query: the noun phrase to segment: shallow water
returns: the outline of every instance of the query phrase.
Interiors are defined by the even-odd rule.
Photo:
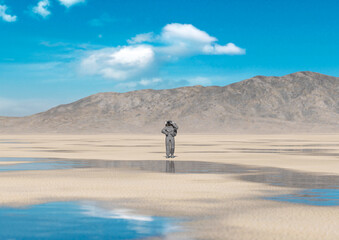
[[[30,158],[0,158],[0,162],[14,162],[18,161],[21,162],[25,162],[11,165],[0,165],[0,172],[14,171],[33,170],[49,170],[64,169],[79,168],[84,167],[84,165],[80,163],[74,163],[70,161],[66,160],[54,159],[50,159]]]
[[[301,155],[322,156],[335,156],[339,157],[339,154],[335,148],[305,148],[304,146],[300,145],[301,146],[296,146],[296,148],[286,148],[289,145],[281,145],[285,148],[231,148],[228,150],[230,150],[242,153],[247,153],[274,154],[278,154],[297,155]],[[328,147],[332,145],[330,145],[324,145],[320,147]]]
[[[319,206],[339,206],[339,189],[307,189],[309,190],[304,190],[296,193],[290,194],[281,195],[270,197],[263,198],[266,199],[271,200],[288,202],[295,203],[310,205]]]
[[[235,174],[237,178],[246,181],[262,183],[273,185],[278,185],[283,187],[304,188],[310,189],[317,188],[330,189],[339,188],[339,175],[322,175],[296,171],[280,168],[266,167],[248,166],[233,164],[216,163],[199,161],[184,161],[162,160],[116,160],[112,161],[108,160],[88,160],[70,159],[16,158],[0,158],[0,161],[10,162],[13,161],[27,161],[27,163],[23,163],[12,165],[0,165],[0,171],[39,170],[68,169],[73,168],[105,168],[135,170],[176,174]]]
[[[83,164],[87,167],[100,168],[114,168],[131,169],[144,171],[183,174],[236,174],[236,177],[242,180],[246,181],[263,183],[273,185],[277,185],[285,187],[302,188],[338,188],[339,182],[339,175],[324,175],[300,172],[287,169],[268,167],[247,166],[241,165],[196,161],[174,161],[170,160],[164,161],[159,160],[145,161],[117,161],[95,160],[72,160],[73,163]]]
[[[267,184],[275,186],[287,187],[305,189],[339,189],[339,175],[325,175],[302,172],[279,168],[267,167],[248,166],[232,164],[216,163],[211,162],[193,161],[154,160],[145,161],[137,160],[124,160],[120,161],[100,160],[57,159],[13,158],[0,158],[0,161],[26,161],[28,162],[14,165],[0,165],[0,172],[9,171],[36,170],[70,169],[73,168],[91,168],[120,169],[167,173],[170,174],[234,174],[234,177],[244,181],[254,182]],[[301,199],[293,195],[271,198],[271,200],[290,201],[298,201]],[[330,195],[322,194],[324,200]],[[332,204],[338,205],[338,201]]]
[[[0,239],[75,239],[113,239],[117,240],[124,239],[138,239],[150,237],[162,237],[171,232],[179,230],[175,226],[176,220],[168,218],[138,215],[134,214],[130,211],[125,209],[110,210],[100,207],[98,203],[94,202],[53,202],[44,204],[36,205],[25,208],[0,208]]]

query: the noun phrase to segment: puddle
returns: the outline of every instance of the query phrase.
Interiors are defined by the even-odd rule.
[[[5,165],[0,165],[0,172],[14,171],[35,170],[51,170],[62,169],[81,168],[85,167],[83,164],[79,163],[74,163],[68,160],[52,159],[27,158],[0,158],[0,162],[24,162],[22,163],[21,163],[9,165],[3,164]]]
[[[27,163],[21,163],[13,165],[0,165],[0,172],[9,171],[38,170],[51,170],[77,168],[90,168],[121,169],[178,174],[237,174],[236,178],[245,181],[263,183],[275,186],[310,189],[328,189],[339,188],[339,175],[324,175],[295,171],[288,169],[267,167],[249,166],[198,161],[183,161],[161,160],[116,160],[112,161],[108,160],[89,160],[67,159],[53,159],[31,158],[0,158],[0,161],[8,162],[15,161],[22,162],[27,161]]]
[[[288,169],[267,167],[249,166],[240,165],[197,161],[150,160],[146,161],[136,160],[132,161],[128,160],[113,161],[107,160],[89,160],[67,159],[51,159],[29,158],[0,158],[0,161],[9,162],[25,162],[13,165],[0,165],[0,172],[13,171],[36,170],[50,170],[80,168],[93,168],[116,169],[136,170],[141,171],[156,172],[172,174],[235,174],[235,178],[244,181],[261,183],[275,186],[305,189],[314,189],[312,190],[302,190],[301,193],[271,197],[266,199],[281,201],[286,201],[305,204],[331,206],[338,205],[339,175],[324,175],[320,174],[295,171]]]
[[[309,144],[297,145],[293,144],[292,146],[292,144],[276,145],[272,144],[271,146],[278,147],[290,147],[297,148],[314,147],[318,147],[316,148],[323,147],[339,147],[339,144],[333,144],[325,143],[323,144]]]
[[[339,175],[326,175],[320,174],[295,171],[287,169],[277,168],[261,168],[261,171],[256,171],[251,174],[238,175],[240,176],[236,177],[241,180],[252,182],[263,183],[275,186],[287,187],[291,188],[314,189],[333,189],[338,188],[339,180]]]
[[[54,150],[48,149],[50,150],[31,150],[31,152],[48,152],[63,153],[75,153],[81,151],[74,150]],[[82,151],[81,152],[85,152],[87,150],[80,150]]]
[[[156,172],[168,173],[185,174],[238,174],[237,178],[246,181],[262,183],[287,187],[300,188],[335,188],[339,183],[339,175],[325,175],[300,172],[287,169],[267,167],[247,166],[234,164],[230,164],[196,161],[158,161],[154,160],[144,161],[125,161],[87,160],[72,160],[73,163],[83,163],[86,167],[101,168],[120,168]]]
[[[215,154],[222,153],[230,153],[230,151],[184,151],[180,153],[217,153]]]
[[[189,146],[193,147],[198,146],[198,147],[205,146],[219,146],[216,144],[180,144],[180,146]]]
[[[123,148],[138,147],[153,147],[161,144],[155,144],[153,145],[97,145],[97,147],[105,147],[116,148],[114,147]]]
[[[310,190],[305,190],[292,194],[279,195],[277,196],[263,198],[269,200],[270,200],[287,202],[318,206],[339,206],[339,189],[308,189]]]
[[[246,168],[243,168],[237,165],[216,163],[211,162],[193,161],[181,161],[159,160],[119,160],[110,161],[104,160],[68,160],[77,164],[82,164],[90,168],[117,168],[138,170],[145,171],[153,172],[172,173],[182,174],[203,173],[217,174],[228,173],[243,173],[247,172]]]
[[[339,153],[335,153],[336,149],[316,148],[266,148],[268,149],[260,148],[231,148],[230,150],[236,151],[242,153],[269,153],[290,154],[295,155],[299,154],[303,155],[322,156],[339,156]]]
[[[126,209],[111,210],[103,208],[96,202],[53,202],[44,204],[36,205],[25,208],[0,208],[0,239],[62,239],[66,240],[71,239],[113,239],[117,240],[124,239],[140,239],[152,237],[163,237],[172,232],[180,230],[175,224],[179,222],[176,219],[160,217],[137,215]]]
[[[155,172],[187,174],[192,173],[243,173],[247,170],[236,165],[215,163],[196,161],[179,161],[151,160],[147,161],[137,160],[123,160],[121,161],[117,160],[113,161],[107,160],[88,160],[66,159],[20,158],[0,158],[0,161],[8,162],[15,161],[28,163],[21,163],[13,165],[0,165],[0,172],[9,171],[32,170],[45,170],[79,168],[117,168],[137,170]]]

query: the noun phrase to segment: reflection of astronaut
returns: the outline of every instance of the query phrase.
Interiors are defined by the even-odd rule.
[[[163,128],[161,132],[166,135],[166,141],[165,139],[166,149],[166,158],[174,158],[175,143],[175,139],[174,138],[177,134],[178,126],[176,123],[169,120],[168,122],[167,120],[165,127]]]
[[[174,161],[166,161],[166,172],[169,173],[175,173],[175,168]]]

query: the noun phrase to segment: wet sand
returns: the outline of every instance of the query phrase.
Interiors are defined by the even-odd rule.
[[[287,194],[302,190],[304,185],[290,184],[283,186],[269,184],[261,181],[263,177],[251,178],[251,173],[203,174],[179,174],[152,172],[123,169],[87,168],[80,169],[0,172],[1,206],[20,206],[60,200],[81,200],[86,199],[103,201],[103,205],[108,208],[117,206],[135,209],[141,213],[159,216],[173,216],[187,219],[182,225],[186,231],[168,236],[169,239],[339,239],[339,206],[313,206],[268,200],[263,198],[283,194]],[[292,172],[303,173],[299,176],[330,176],[336,180],[339,175],[339,135],[178,135],[175,161],[199,161],[238,165],[247,168],[284,169],[288,174]],[[56,135],[52,136],[42,135],[13,135],[0,137],[0,157],[60,158],[75,159],[119,160],[164,160],[164,137],[160,135]],[[331,182],[332,187],[339,188],[339,183]]]

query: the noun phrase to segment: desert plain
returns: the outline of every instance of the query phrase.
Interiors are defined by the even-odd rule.
[[[219,135],[179,134],[176,139],[176,151],[173,165],[181,167],[169,172],[160,172],[157,168],[127,167],[105,167],[93,164],[92,167],[42,170],[6,171],[0,172],[0,206],[24,207],[30,205],[56,201],[91,200],[98,201],[107,209],[118,207],[131,209],[139,214],[158,216],[175,217],[181,219],[179,231],[173,232],[161,239],[296,239],[339,239],[339,206],[319,206],[273,200],[269,197],[297,193],[306,189],[328,188],[339,189],[339,135],[334,134],[300,135]],[[96,135],[0,135],[0,158],[5,159],[0,162],[0,166],[23,164],[19,159],[60,159],[65,162],[74,160],[96,162],[110,161],[147,163],[147,166],[163,161],[166,165],[164,138],[159,132],[159,135],[134,135],[130,134]],[[194,172],[189,166],[200,166],[200,171]],[[212,171],[201,171],[204,166],[211,166]],[[225,171],[218,171],[221,166]]]

